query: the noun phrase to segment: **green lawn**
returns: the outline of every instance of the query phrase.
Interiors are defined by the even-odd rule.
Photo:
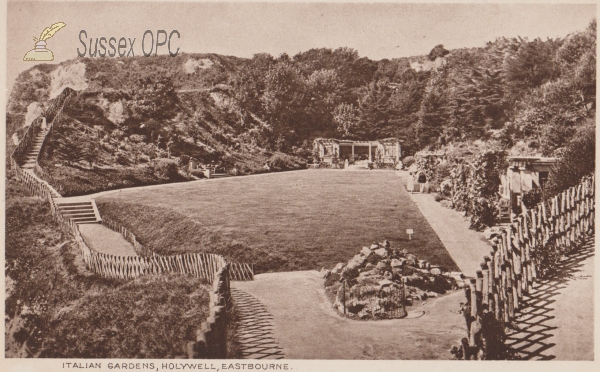
[[[338,262],[347,260],[359,252],[361,247],[377,241],[389,240],[393,248],[406,249],[420,258],[453,270],[458,269],[437,236],[411,200],[395,173],[390,171],[377,171],[349,172],[330,170],[308,170],[203,181],[145,190],[127,190],[97,198],[102,215],[118,221],[130,229],[148,247],[161,253],[172,253],[184,251],[198,251],[219,253],[232,260],[255,263],[258,272],[330,268]],[[413,239],[409,241],[405,231],[409,228],[414,229]]]

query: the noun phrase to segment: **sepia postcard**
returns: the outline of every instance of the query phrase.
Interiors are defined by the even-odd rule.
[[[595,226],[597,3],[431,3],[371,2],[5,1],[0,85],[4,136],[4,355],[0,364],[2,371],[101,371],[248,370],[252,371],[512,369],[597,370]],[[524,361],[548,361],[532,366]]]

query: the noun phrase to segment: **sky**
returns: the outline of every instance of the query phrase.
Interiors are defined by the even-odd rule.
[[[481,47],[498,37],[562,37],[574,31],[583,30],[596,15],[596,4],[450,4],[322,3],[250,3],[100,2],[83,1],[75,2],[53,2],[9,1],[7,12],[7,86],[9,90],[19,73],[33,66],[35,62],[22,62],[24,54],[34,47],[33,36],[38,37],[44,28],[56,22],[65,22],[66,26],[49,39],[47,47],[53,51],[56,63],[77,57],[77,49],[84,50],[79,38],[81,29],[87,31],[87,41],[100,37],[135,38],[134,51],[136,56],[142,54],[141,43],[145,31],[151,29],[155,38],[158,30],[178,31],[181,38],[172,38],[172,48],[188,53],[214,53],[244,57],[264,52],[277,56],[285,52],[292,56],[299,52],[321,47],[334,48],[345,46],[356,49],[360,55],[376,60],[427,54],[436,44],[442,44],[448,49],[467,47]],[[159,53],[167,53],[167,48],[163,47]]]

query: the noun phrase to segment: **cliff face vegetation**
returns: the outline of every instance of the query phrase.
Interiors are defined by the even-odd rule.
[[[403,140],[403,152],[407,155],[424,148],[435,148],[451,143],[479,141],[491,142],[520,154],[559,155],[580,126],[595,117],[596,23],[594,19],[586,29],[558,39],[536,40],[498,38],[482,47],[447,50],[439,44],[426,56],[374,61],[349,48],[313,49],[293,56],[260,54],[248,59],[210,54],[181,54],[176,57],[163,56],[108,59],[81,58],[54,65],[38,65],[22,73],[13,87],[8,104],[8,151],[14,147],[11,135],[27,125],[68,87],[77,93],[67,103],[51,138],[51,150],[43,154],[41,166],[60,183],[75,176],[83,179],[102,178],[103,188],[127,184],[122,181],[127,174],[137,174],[135,184],[153,183],[186,178],[185,174],[167,176],[156,169],[161,161],[193,158],[204,164],[213,161],[246,173],[260,172],[273,156],[287,159],[287,169],[299,168],[309,159],[313,138],[320,137],[367,139],[397,137]],[[96,168],[115,175],[102,176]]]

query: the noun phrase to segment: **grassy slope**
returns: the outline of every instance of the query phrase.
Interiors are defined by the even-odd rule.
[[[6,347],[5,356],[10,357],[157,357],[172,357],[185,354],[185,343],[196,338],[194,332],[207,315],[208,296],[201,280],[179,276],[163,277],[148,277],[127,283],[97,277],[85,270],[80,253],[71,236],[61,233],[51,218],[47,201],[28,197],[25,189],[9,174],[6,185],[6,274],[7,292],[5,300]]]
[[[362,246],[386,239],[390,241],[393,248],[406,249],[418,257],[453,270],[457,267],[438,238],[407,194],[393,172],[303,171],[208,181],[140,191],[134,190],[103,196],[97,200],[102,215],[118,221],[130,229],[150,248],[162,253],[172,253],[184,251],[198,251],[219,253],[232,260],[254,263],[259,272],[313,269],[332,266],[357,254]],[[405,232],[407,228],[415,229],[413,240],[409,241]]]

